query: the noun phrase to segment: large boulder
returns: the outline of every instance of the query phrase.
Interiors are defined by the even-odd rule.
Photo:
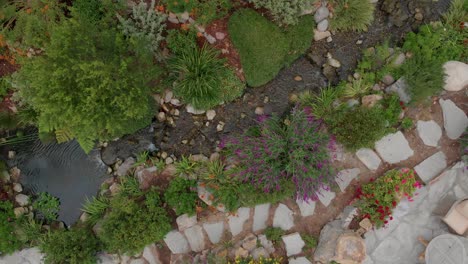
[[[352,233],[346,233],[341,235],[338,239],[335,252],[335,259],[340,263],[345,263],[345,261],[353,261],[357,263],[362,263],[366,257],[366,246],[364,240],[360,236],[355,233],[351,232]]]
[[[448,91],[459,91],[463,89],[468,86],[468,65],[462,62],[456,61],[447,61],[443,66],[446,77],[445,78],[445,82],[444,89]]]

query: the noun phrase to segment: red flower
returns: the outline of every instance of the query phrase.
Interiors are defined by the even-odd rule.
[[[403,184],[404,184],[408,181],[405,179],[404,179],[400,182]]]
[[[391,215],[389,219],[392,220],[393,220],[393,217]]]
[[[374,178],[372,178],[371,177],[370,182],[374,182]]]
[[[374,201],[376,202],[374,203],[379,204],[379,201],[377,200]]]
[[[387,224],[389,222],[386,220],[385,219],[384,224]]]
[[[396,203],[397,205],[396,201],[392,201],[392,206],[395,207],[396,207]]]

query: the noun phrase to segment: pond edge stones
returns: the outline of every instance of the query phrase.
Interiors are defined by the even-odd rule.
[[[381,139],[375,143],[375,148],[377,152],[384,161],[391,164],[395,164],[405,160],[414,155],[414,151],[410,147],[408,142],[401,131],[385,136]]]

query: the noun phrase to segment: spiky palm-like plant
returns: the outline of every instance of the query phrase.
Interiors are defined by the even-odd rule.
[[[375,6],[370,1],[356,0],[333,0],[331,4],[333,8],[333,17],[330,22],[331,27],[333,30],[346,31],[350,30],[357,31],[365,31],[372,22],[374,18],[374,14]]]

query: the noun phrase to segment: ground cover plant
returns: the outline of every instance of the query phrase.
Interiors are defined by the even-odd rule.
[[[206,25],[210,23],[215,20],[220,19],[228,15],[229,10],[234,6],[231,0],[197,0],[193,12],[196,18],[196,21],[202,25]]]
[[[356,194],[357,201],[356,205],[362,218],[368,218],[378,228],[386,224],[394,218],[391,215],[392,211],[401,199],[406,198],[410,201],[412,201],[412,197],[415,190],[421,187],[421,184],[416,180],[414,172],[415,171],[405,168],[398,170],[390,170],[383,176],[364,185],[357,189]]]
[[[165,200],[170,207],[174,208],[177,215],[181,215],[186,213],[192,215],[196,212],[196,208],[198,197],[196,190],[197,184],[196,180],[185,179],[180,177],[172,179],[167,189],[164,194]]]
[[[255,8],[263,8],[267,9],[272,16],[276,23],[280,25],[293,25],[298,23],[300,13],[308,7],[311,3],[307,0],[295,0],[287,1],[265,0],[251,0]]]
[[[42,218],[46,221],[49,222],[53,221],[57,219],[59,210],[60,202],[58,198],[52,196],[48,193],[44,192],[41,192],[35,200],[32,205],[41,218]]]
[[[9,254],[19,249],[22,245],[21,241],[17,237],[14,232],[15,232],[14,223],[16,218],[13,209],[13,204],[9,201],[0,201],[0,238],[1,236],[0,243],[0,255]]]
[[[255,11],[250,9],[241,9],[233,14],[230,18],[228,26],[229,33],[234,45],[239,52],[242,65],[248,86],[256,87],[265,84],[274,78],[278,73],[280,69],[304,53],[310,45],[313,35],[313,19],[309,15],[300,19],[298,25],[289,27],[284,31],[259,14]],[[249,27],[252,30],[244,30]],[[298,38],[299,34],[302,37]]]
[[[375,6],[370,1],[352,0],[332,0],[331,4],[333,8],[333,16],[330,21],[330,25],[332,29],[342,31],[352,30],[355,31],[362,31],[367,30],[367,28],[372,22],[374,18],[374,12]]]

